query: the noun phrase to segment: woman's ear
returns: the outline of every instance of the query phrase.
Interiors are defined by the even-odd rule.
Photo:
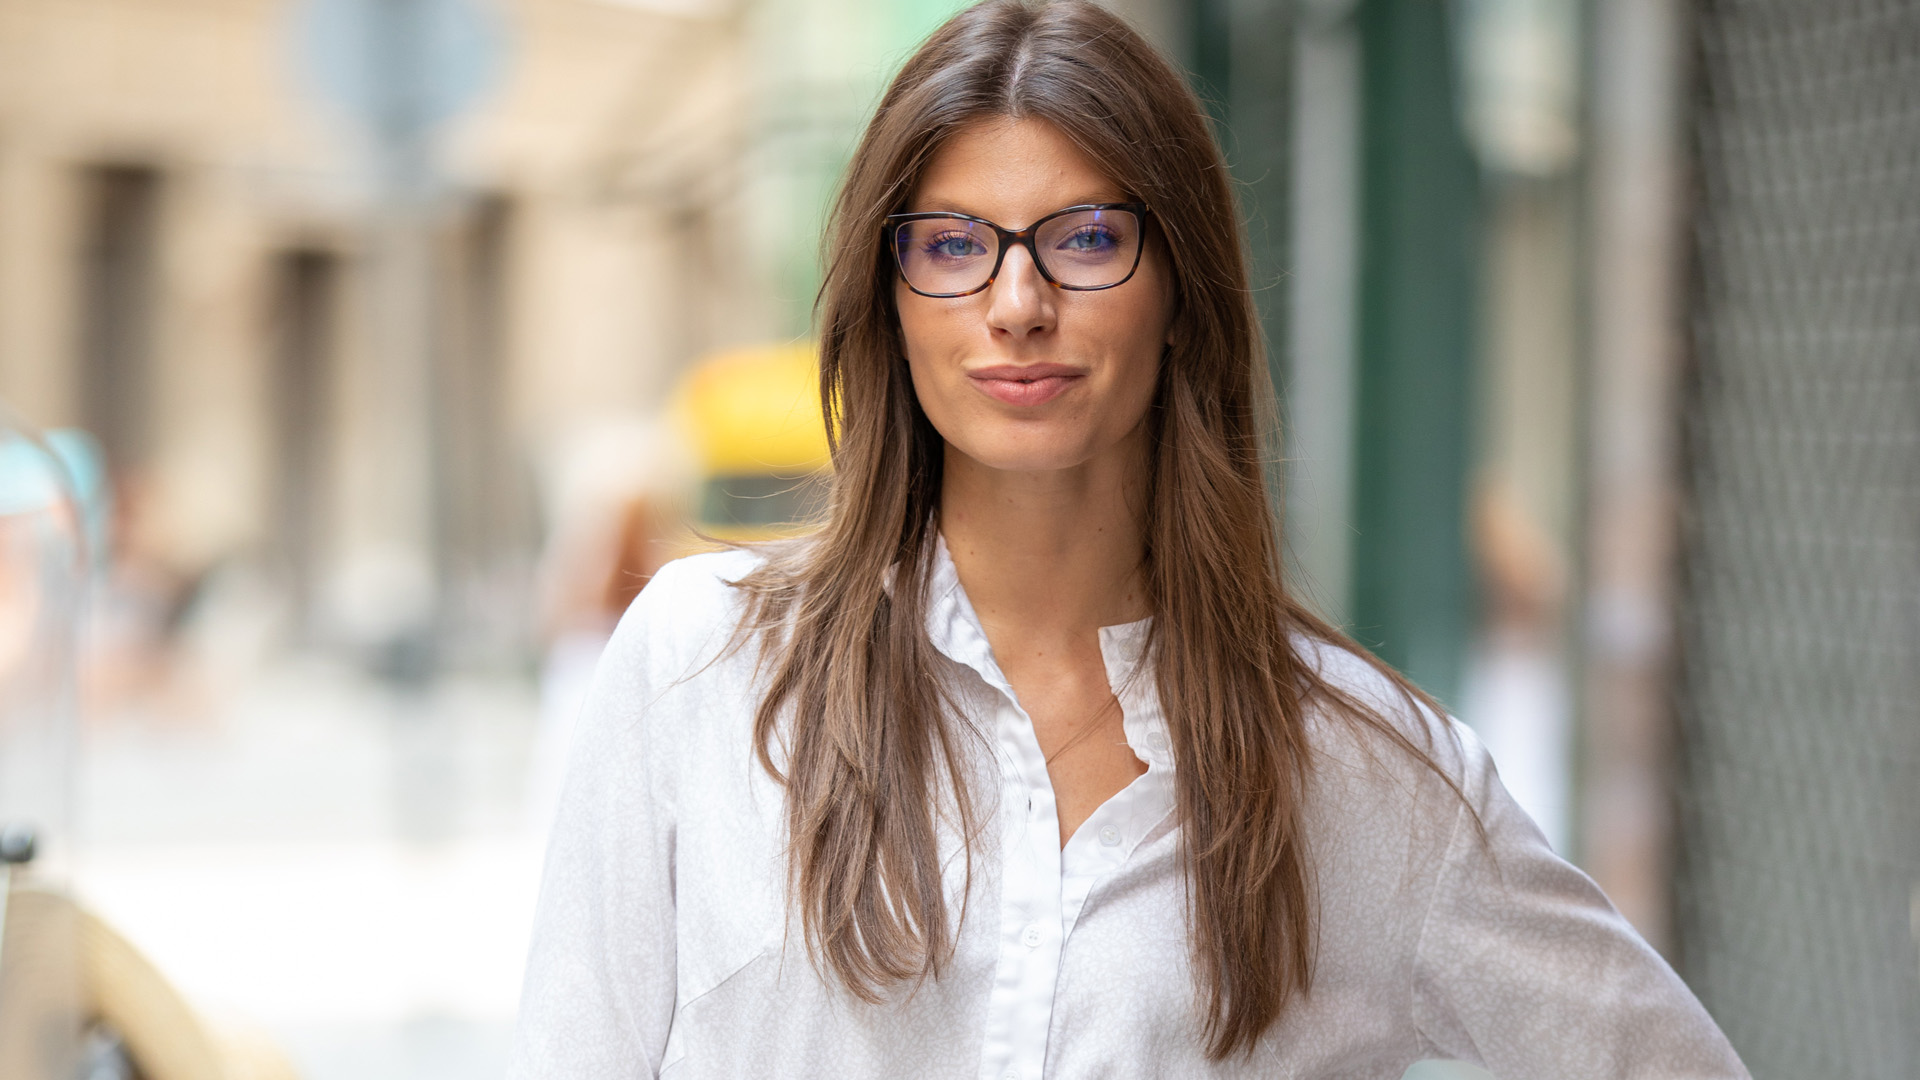
[[[1179,284],[1171,270],[1171,259],[1167,261],[1169,272],[1164,275],[1165,305],[1169,313],[1165,340],[1169,350],[1185,343],[1190,334]]]
[[[1170,295],[1167,301],[1171,312],[1168,320],[1163,361],[1176,348],[1180,347],[1188,341],[1190,333],[1184,311],[1184,307],[1179,301],[1178,290],[1169,285]]]

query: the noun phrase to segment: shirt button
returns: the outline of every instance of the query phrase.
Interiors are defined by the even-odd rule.
[[[1039,925],[1029,925],[1024,931],[1021,938],[1022,942],[1029,948],[1037,948],[1041,943],[1043,935]]]
[[[1099,834],[1101,843],[1106,846],[1117,846],[1120,842],[1120,836],[1118,830],[1112,826],[1106,826],[1101,829]]]
[[[1158,730],[1154,730],[1147,736],[1147,742],[1152,749],[1164,752],[1168,746],[1168,738],[1164,733]]]

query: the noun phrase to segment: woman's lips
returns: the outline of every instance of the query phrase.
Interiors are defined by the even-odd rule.
[[[1054,399],[1084,376],[1080,370],[1063,365],[1033,365],[1029,366],[1003,366],[967,372],[968,377],[983,393],[1006,404],[1018,406],[1035,406]]]

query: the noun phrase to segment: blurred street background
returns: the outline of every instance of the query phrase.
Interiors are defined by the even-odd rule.
[[[893,68],[959,4],[948,0],[0,0],[0,820],[33,822],[39,851],[20,881],[69,894],[137,949],[208,1022],[254,1032],[306,1080],[501,1077],[547,824],[578,696],[612,622],[657,566],[707,535],[753,539],[803,524],[826,468],[808,344],[822,221],[850,149]],[[1214,117],[1243,202],[1282,424],[1285,524],[1298,589],[1477,728],[1520,801],[1688,979],[1760,1079],[1911,1080],[1920,1070],[1920,5],[1893,0],[1113,0],[1112,5],[1188,69]],[[18,955],[85,951],[85,935],[9,911],[0,950],[0,1076],[122,1076],[76,1029],[99,1010],[52,1010]]]

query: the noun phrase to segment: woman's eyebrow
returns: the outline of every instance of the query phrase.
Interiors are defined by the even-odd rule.
[[[1014,228],[1010,224],[989,214],[980,212],[964,200],[936,198],[919,198],[909,203],[905,213],[950,213],[989,220],[1008,228]],[[1084,194],[1084,196],[1058,202],[1042,213],[1034,215],[1034,220],[1058,210],[1080,205],[1123,202],[1130,201],[1124,196],[1109,190]]]

